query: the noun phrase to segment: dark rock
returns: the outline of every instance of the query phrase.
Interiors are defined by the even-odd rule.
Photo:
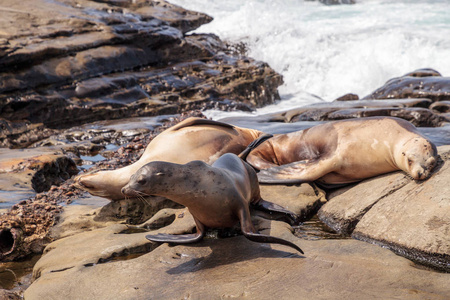
[[[346,94],[334,100],[335,101],[350,101],[359,100],[359,96],[355,94],[349,93],[347,94]]]
[[[434,102],[439,101],[450,100],[450,77],[442,77],[437,71],[429,69],[422,69],[407,74],[401,77],[391,79],[383,86],[362,99],[391,99],[414,98],[426,98],[430,99]]]
[[[406,74],[401,77],[409,77],[407,76],[414,77],[425,77],[436,76],[441,77],[442,75],[437,71],[433,69],[429,68],[425,68],[423,69],[419,69],[412,72]]]
[[[354,0],[317,0],[321,3],[327,5],[331,5],[348,4],[354,4],[357,2]],[[305,0],[308,1],[316,1],[314,0]]]
[[[439,102],[435,102],[430,105],[430,110],[431,110],[436,113],[449,113],[450,111],[450,101],[437,101]]]
[[[8,40],[1,43],[4,55],[0,59],[0,116],[7,122],[15,122],[25,129],[31,123],[42,123],[45,134],[17,143],[11,133],[0,141],[4,146],[27,145],[49,136],[44,128],[66,128],[97,120],[179,113],[186,110],[211,108],[251,110],[273,102],[279,98],[277,90],[283,79],[266,64],[244,57],[238,58],[227,53],[227,47],[217,36],[210,34],[185,35],[189,31],[212,20],[209,16],[186,10],[163,1],[76,1],[54,2],[61,10],[56,10],[43,0],[23,0],[18,7],[14,1],[8,0],[3,6],[14,6],[14,11],[32,4],[35,9],[32,17],[26,14],[7,14],[0,24],[12,22],[21,24],[16,28],[9,27],[5,32]]]

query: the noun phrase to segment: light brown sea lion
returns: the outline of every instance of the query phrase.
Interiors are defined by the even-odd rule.
[[[422,180],[427,178],[436,163],[437,155],[436,146],[420,134],[412,124],[402,119],[389,117],[372,117],[370,118],[345,120],[321,124],[305,130],[275,136],[257,147],[248,155],[247,160],[254,167],[261,170],[258,174],[259,182],[273,184],[282,183],[298,183],[316,181],[327,186],[340,185],[359,181],[363,179],[398,170],[402,170],[416,180]]]
[[[166,130],[153,139],[148,145],[145,151],[139,160],[128,166],[119,169],[108,171],[102,171],[80,175],[75,178],[75,186],[97,196],[108,198],[112,200],[122,199],[121,188],[127,184],[131,176],[142,166],[152,161],[163,161],[177,163],[186,163],[193,160],[201,160],[207,163],[212,163],[225,153],[233,153],[237,154],[244,150],[250,143],[265,133],[257,130],[242,128],[220,122],[198,118],[189,118]]]
[[[147,195],[160,196],[170,199],[187,207],[195,220],[197,232],[193,234],[177,235],[160,234],[156,235],[147,235],[146,238],[152,241],[177,243],[181,244],[197,242],[203,238],[207,228],[222,228],[231,227],[239,221],[245,237],[255,242],[284,244],[291,247],[302,253],[304,252],[296,245],[288,241],[279,238],[261,234],[254,228],[251,219],[249,205],[265,210],[280,212],[295,219],[295,214],[273,203],[263,200],[260,195],[260,191],[256,173],[252,167],[234,154],[229,153],[222,156],[211,165],[201,161],[193,161],[183,165],[156,161],[149,163],[139,169],[131,178],[127,185],[122,189],[122,193],[127,196]]]

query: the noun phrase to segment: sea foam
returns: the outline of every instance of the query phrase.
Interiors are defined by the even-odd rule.
[[[432,1],[406,0],[400,1],[360,0],[354,5],[339,5],[327,6],[315,1],[287,0],[279,1],[263,0],[255,1],[229,0],[225,1],[211,0],[175,0],[171,2],[193,10],[204,12],[214,17],[214,21],[199,28],[196,32],[217,34],[221,39],[236,43],[242,42],[247,45],[249,56],[266,62],[284,77],[284,85],[278,88],[283,101],[276,105],[258,110],[258,114],[298,106],[323,100],[330,101],[347,93],[354,93],[362,97],[370,93],[390,79],[420,68],[433,68],[450,77],[450,1]],[[224,114],[217,112],[209,114],[216,118]]]

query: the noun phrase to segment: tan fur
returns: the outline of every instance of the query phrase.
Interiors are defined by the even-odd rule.
[[[415,179],[422,180],[428,177],[436,162],[437,154],[436,147],[419,133],[412,124],[402,119],[383,117],[372,117],[374,118],[356,119],[326,123],[301,131],[276,136],[262,144],[248,155],[247,160],[251,165],[262,170],[258,175],[261,183],[295,183],[317,181],[326,184],[343,184],[359,181],[363,179],[398,170],[402,170]]]
[[[166,130],[153,139],[149,144],[140,159],[135,163],[120,169],[109,171],[100,171],[95,173],[78,175],[75,179],[75,185],[79,188],[87,191],[92,194],[113,200],[122,199],[121,189],[129,182],[130,178],[139,168],[148,163],[154,161],[162,161],[183,164],[195,160],[200,160],[210,164],[212,163],[225,153],[232,153],[237,154],[244,150],[249,144],[263,133],[259,131],[251,129],[241,128],[218,122],[197,118],[189,118]]]

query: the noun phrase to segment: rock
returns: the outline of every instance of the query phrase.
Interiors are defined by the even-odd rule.
[[[442,77],[437,71],[429,69],[422,69],[406,74],[401,77],[390,79],[386,84],[365,97],[363,99],[369,100],[370,99],[392,99],[415,98],[427,98],[432,100],[433,102],[440,101],[450,100],[450,77]]]
[[[43,124],[32,124],[28,121],[19,122],[13,122],[0,118],[0,148],[22,148],[26,147],[35,142],[41,140],[50,136],[56,133],[58,131],[51,129],[45,128]]]
[[[0,298],[4,300],[18,300],[22,299],[19,295],[13,292],[7,290],[1,289],[0,290]]]
[[[388,113],[383,113],[384,110],[406,109],[413,108],[428,107],[431,103],[431,101],[427,99],[401,99],[397,100],[381,101],[368,100],[342,101],[319,103],[308,105],[301,107],[288,110],[284,112],[268,115],[273,121],[278,120],[286,122],[311,121],[327,121],[329,115],[335,113],[343,112],[351,110],[364,112],[365,111],[375,111],[379,110],[379,115],[387,115]],[[369,116],[377,115],[375,112]]]
[[[350,187],[337,190],[327,196],[328,202],[318,210],[319,219],[331,228],[341,234],[350,235],[353,231],[355,227],[364,215],[368,211],[379,201],[393,192],[403,187],[411,181],[404,173],[400,172],[393,172],[395,173],[378,176],[374,178],[368,179]]]
[[[352,101],[359,100],[359,96],[355,94],[349,93],[344,95],[340,97],[339,97],[333,101]]]
[[[448,184],[450,173],[450,146],[440,146],[438,150],[442,160],[430,178],[422,182],[416,182],[399,173],[390,174],[364,181],[334,197],[318,211],[320,219],[335,230],[348,234],[352,233],[352,237],[380,245],[412,260],[434,268],[450,272],[450,197],[450,192]]]
[[[450,101],[439,101],[431,104],[430,107],[431,110],[436,113],[450,113]]]
[[[163,1],[56,1],[55,5],[47,6],[45,0],[15,2],[8,0],[2,5],[0,25],[5,24],[3,35],[7,37],[7,42],[1,43],[4,55],[0,57],[0,116],[3,129],[0,133],[0,146],[21,147],[46,138],[52,134],[50,128],[65,128],[99,120],[181,113],[187,110],[203,108],[240,109],[249,111],[257,107],[272,103],[279,98],[277,87],[282,84],[282,77],[265,64],[246,57],[233,56],[219,37],[209,34],[185,34],[201,25],[210,22],[212,18],[204,14],[186,10]],[[34,8],[32,15],[25,13],[30,7]],[[21,23],[18,27],[5,25],[11,23]],[[39,125],[40,130],[32,128]]]
[[[354,4],[356,3],[355,0],[319,0],[320,3],[327,5],[331,5],[346,4]]]
[[[124,244],[131,245],[138,240],[142,243],[146,241],[142,233],[128,234],[111,234],[122,230],[118,225],[114,231],[108,230],[94,238],[94,232],[84,233],[70,242],[66,239],[66,247],[57,249],[63,245],[50,249],[35,266],[36,279],[24,294],[26,299],[83,299],[87,298],[104,299],[146,299],[156,297],[160,299],[189,298],[200,299],[232,298],[271,299],[276,298],[285,299],[298,297],[311,298],[374,298],[443,299],[450,291],[448,284],[448,275],[414,268],[409,261],[379,247],[353,240],[299,241],[306,253],[305,257],[299,256],[286,247],[254,243],[242,237],[219,239],[206,239],[195,245],[180,245],[171,247],[165,243],[143,255],[104,260],[98,258],[114,253],[119,254],[123,252]],[[269,223],[270,233],[296,240],[284,223],[273,221]],[[92,258],[86,259],[89,254]]]
[[[402,76],[405,77],[426,77],[435,76],[439,77],[443,76],[437,71],[433,69],[429,68],[425,68],[423,69],[419,69],[409,73],[408,73]]]
[[[150,197],[126,199],[116,201],[112,201],[101,208],[95,220],[98,221],[125,220],[127,224],[139,224],[144,222],[153,216],[155,213],[164,208],[180,208],[182,206],[170,200],[160,197]]]
[[[315,214],[322,204],[326,201],[324,192],[315,186],[306,183],[299,186],[269,185],[260,185],[261,195],[264,200],[272,202],[282,206],[291,211],[299,215],[301,221],[308,219]]]

